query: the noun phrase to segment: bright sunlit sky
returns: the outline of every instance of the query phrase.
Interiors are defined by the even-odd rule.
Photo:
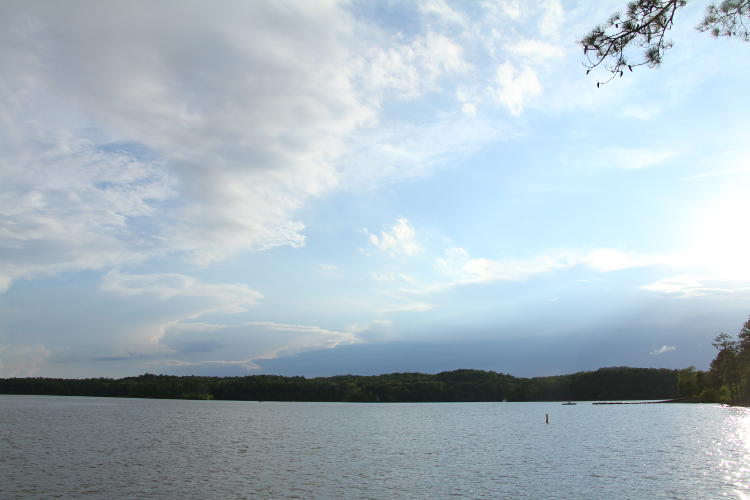
[[[264,373],[313,376],[475,368],[526,376],[551,375],[618,365],[706,369],[715,352],[709,343],[722,330],[734,335],[750,313],[750,244],[748,194],[750,186],[749,45],[735,39],[714,39],[695,30],[706,3],[695,0],[677,14],[673,42],[660,69],[639,68],[597,89],[606,72],[586,73],[577,41],[625,1],[235,1],[16,1],[0,5],[0,376],[118,377],[146,373],[237,375]]]

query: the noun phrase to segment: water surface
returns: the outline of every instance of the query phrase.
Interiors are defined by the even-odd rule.
[[[387,499],[406,498],[625,498],[750,498],[750,410],[686,404],[596,406],[590,404],[524,403],[366,404],[197,401],[0,395],[0,498],[355,498]]]

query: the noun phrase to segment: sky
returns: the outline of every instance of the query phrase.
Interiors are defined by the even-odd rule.
[[[9,1],[0,5],[0,376],[120,377],[149,373],[212,375],[272,374],[314,376],[479,369],[525,376],[553,375],[616,365],[706,369],[716,352],[710,343],[719,332],[735,334],[750,314],[749,137],[750,44],[734,39],[716,39],[695,30],[706,4],[693,1],[676,15],[671,48],[658,69],[640,68],[597,89],[606,72],[586,74],[577,40],[623,5],[622,1],[499,0],[349,1]]]

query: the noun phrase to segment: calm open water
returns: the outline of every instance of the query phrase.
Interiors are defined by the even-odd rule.
[[[259,498],[375,498],[527,498],[612,499],[680,498],[750,498],[750,410],[684,404],[596,406],[586,403],[566,407],[557,403],[377,404],[196,401],[0,395],[0,498],[216,498],[220,499]],[[551,423],[543,423],[547,412]]]

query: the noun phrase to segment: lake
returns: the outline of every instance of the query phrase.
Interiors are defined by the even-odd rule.
[[[490,403],[376,404],[207,401],[0,395],[0,498],[205,498],[228,499],[287,498],[321,499],[484,498],[541,499],[750,498],[750,410],[707,404],[673,404],[594,406],[587,402],[568,407],[555,403]]]

